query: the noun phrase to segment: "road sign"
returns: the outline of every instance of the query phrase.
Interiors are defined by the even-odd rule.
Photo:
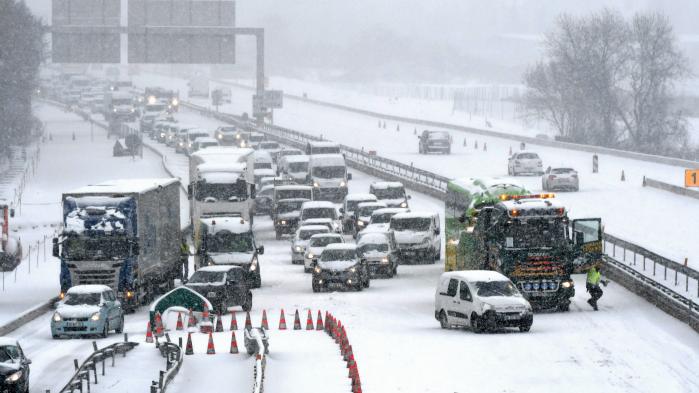
[[[119,31],[121,12],[120,0],[52,0],[52,61],[56,63],[120,63],[120,42]]]
[[[699,169],[688,169],[686,170],[685,171],[685,187],[699,187]]]
[[[231,0],[128,0],[128,51],[130,63],[166,63],[217,64],[222,63],[231,64],[235,63],[235,2]]]
[[[257,95],[253,95],[252,102],[253,100],[253,115],[254,117],[261,116],[266,116],[267,112],[266,108],[264,105],[263,99],[262,99]]]
[[[270,108],[282,108],[283,104],[283,92],[279,90],[266,90],[264,93],[264,103],[265,107]]]

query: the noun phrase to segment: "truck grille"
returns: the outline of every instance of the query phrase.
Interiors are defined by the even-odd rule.
[[[117,270],[110,269],[108,270],[78,270],[74,272],[73,279],[73,285],[93,284],[97,284],[106,285],[114,288],[117,281]]]

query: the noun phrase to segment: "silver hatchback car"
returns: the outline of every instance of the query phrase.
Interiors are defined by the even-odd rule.
[[[579,180],[578,173],[575,169],[566,167],[548,167],[543,176],[542,177],[542,189],[545,191],[564,190],[579,191]]]

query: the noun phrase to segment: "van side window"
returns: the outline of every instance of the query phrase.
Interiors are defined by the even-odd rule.
[[[447,296],[448,296],[452,297],[456,295],[458,286],[458,281],[455,279],[450,279],[448,286],[447,292]]]
[[[461,281],[460,286],[460,299],[463,300],[471,302],[472,301],[472,297],[469,289],[467,284],[465,282]]]

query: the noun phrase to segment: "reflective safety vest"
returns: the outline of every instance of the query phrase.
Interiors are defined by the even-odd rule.
[[[181,254],[182,256],[187,255],[189,254],[188,245],[186,243],[182,243],[181,246]]]
[[[601,274],[595,267],[591,267],[588,271],[587,276],[587,283],[592,285],[595,286],[599,285],[599,283],[601,279]]]

